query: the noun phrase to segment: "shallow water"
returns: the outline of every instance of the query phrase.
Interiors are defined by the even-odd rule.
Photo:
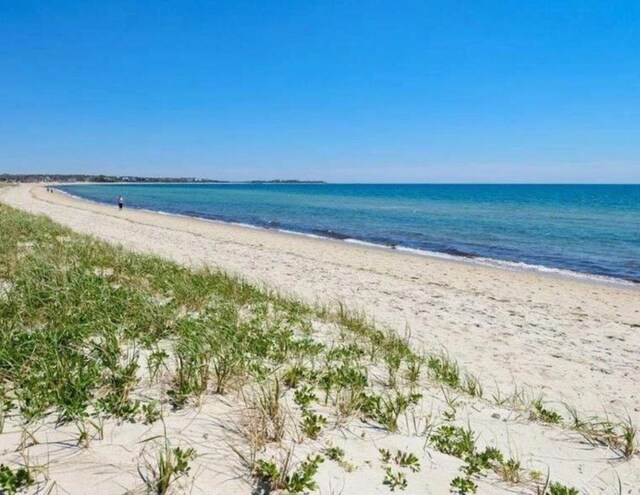
[[[640,282],[640,185],[502,185],[250,184],[107,184],[103,185],[75,185],[59,187],[65,192],[94,201],[116,204],[118,195],[124,195],[127,208],[140,208],[348,240],[355,240],[407,249],[526,265],[546,269],[556,269]]]

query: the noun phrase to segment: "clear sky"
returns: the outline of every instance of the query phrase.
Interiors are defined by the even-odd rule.
[[[373,182],[640,182],[640,1],[567,0],[314,1],[240,1],[0,0],[0,172],[89,173],[190,176],[232,180],[286,178]]]

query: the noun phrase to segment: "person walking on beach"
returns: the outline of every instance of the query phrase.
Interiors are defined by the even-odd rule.
[[[118,199],[118,204],[119,210],[122,210],[124,205],[124,199],[122,195],[120,195]]]

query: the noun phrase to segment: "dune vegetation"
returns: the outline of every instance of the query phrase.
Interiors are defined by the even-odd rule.
[[[525,389],[487,394],[480,379],[460,369],[453,359],[440,350],[411,349],[406,338],[341,305],[313,307],[216,271],[184,267],[157,257],[136,253],[75,233],[43,217],[35,217],[0,204],[0,493],[68,488],[73,481],[66,469],[76,461],[61,452],[92,458],[108,446],[126,444],[131,457],[118,486],[161,494],[185,490],[230,478],[229,494],[246,485],[246,491],[305,493],[323,488],[322,481],[337,471],[346,479],[360,473],[382,490],[415,492],[435,478],[429,473],[437,463],[450,491],[475,494],[482,485],[495,490],[516,488],[525,493],[559,495],[580,493],[555,477],[554,467],[517,456],[526,450],[499,434],[487,435],[483,431],[508,424],[518,431],[535,431],[542,451],[551,432],[565,435],[568,452],[588,446],[610,464],[637,461],[635,426],[624,418],[596,418],[559,405],[548,405],[542,396]],[[81,474],[85,477],[98,476],[87,466]],[[578,479],[568,463],[569,479]],[[212,466],[223,463],[218,473]]]

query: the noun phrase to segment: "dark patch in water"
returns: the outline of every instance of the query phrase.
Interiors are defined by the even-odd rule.
[[[334,239],[341,240],[349,239],[350,236],[337,232],[331,230],[319,229],[311,229],[311,233],[317,235]]]
[[[448,248],[444,250],[444,253],[455,256],[472,259],[472,258],[476,258],[477,256],[473,254],[453,248]]]

